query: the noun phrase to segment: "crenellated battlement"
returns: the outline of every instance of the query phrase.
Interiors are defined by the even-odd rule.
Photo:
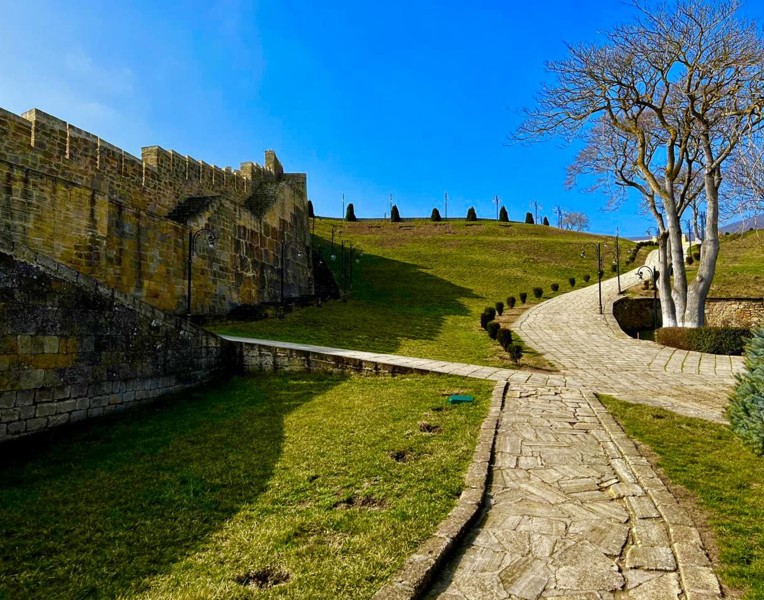
[[[32,109],[19,116],[0,108],[0,156],[7,156],[18,166],[41,170],[45,173],[81,185],[90,186],[133,203],[140,209],[166,215],[176,206],[184,195],[212,195],[225,194],[232,199],[242,202],[251,195],[256,184],[263,179],[287,175],[273,150],[265,151],[265,167],[253,162],[242,162],[240,169],[222,168],[158,146],[142,147],[141,159],[91,133],[38,109]]]
[[[0,109],[0,232],[124,292],[133,293],[162,309],[177,313],[185,310],[188,231],[207,226],[214,228],[217,238],[216,250],[197,262],[202,273],[195,283],[194,312],[222,314],[236,305],[276,301],[284,292],[294,296],[312,293],[308,263],[287,265],[293,272],[280,282],[281,241],[287,240],[306,247],[311,243],[307,221],[307,190],[305,173],[286,173],[273,149],[265,152],[264,167],[254,162],[242,162],[239,169],[221,168],[158,146],[143,147],[140,159],[95,135],[35,108],[20,115]]]

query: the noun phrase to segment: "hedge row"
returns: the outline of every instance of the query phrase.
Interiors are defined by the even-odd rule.
[[[751,331],[745,328],[719,327],[685,328],[679,327],[659,328],[656,332],[656,341],[664,345],[684,350],[725,355],[742,355],[746,344],[752,335]]]

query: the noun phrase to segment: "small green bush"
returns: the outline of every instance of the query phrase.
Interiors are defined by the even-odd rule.
[[[557,283],[552,283],[550,287],[551,287],[552,292],[556,292],[555,293],[559,290],[559,284]]]
[[[692,255],[695,260],[699,261],[700,259],[700,252],[693,252],[693,254]]]
[[[693,258],[690,254],[686,257],[686,261],[687,265],[692,265],[694,262]]]
[[[505,306],[503,302],[498,300],[495,304],[495,308],[498,315],[500,316],[503,314],[504,306]]]
[[[668,327],[656,330],[656,341],[663,345],[685,350],[724,355],[742,355],[745,345],[752,335],[750,329],[727,327],[708,327],[696,328]]]
[[[499,221],[502,222],[509,222],[509,219],[507,210],[503,205],[500,210],[499,217]]]
[[[512,333],[510,329],[501,327],[499,330],[496,339],[501,346],[505,351],[511,345],[512,341]]]
[[[611,266],[611,271],[615,273],[616,271],[617,273],[617,263],[612,263]]]
[[[477,215],[475,210],[474,207],[470,207],[467,212],[466,219],[466,221],[477,221]]]
[[[480,316],[480,324],[482,329],[486,329],[489,322],[493,320],[491,316],[491,315],[484,311],[483,311]]]
[[[496,340],[500,327],[499,323],[495,321],[492,321],[487,324],[486,330],[488,334],[491,339]]]
[[[584,280],[587,284],[590,281],[591,277],[589,274],[585,274],[583,277]]]
[[[526,292],[522,292],[518,294],[522,304],[525,304],[527,299],[527,294]]]
[[[568,281],[571,288],[575,287],[576,283],[576,278],[574,277],[569,277]]]
[[[431,215],[431,221],[436,222],[440,222],[442,219],[439,211],[437,207],[433,209]]]
[[[519,363],[519,362],[522,357],[524,353],[522,348],[519,344],[513,343],[508,346],[506,350],[509,355],[511,359],[515,364]]]
[[[755,332],[747,347],[745,362],[745,370],[738,378],[738,382],[731,396],[727,414],[733,431],[759,455],[764,455],[764,327]]]
[[[533,215],[531,212],[527,212],[525,218],[525,223],[528,224],[534,224],[534,220]]]
[[[484,313],[488,314],[490,317],[490,321],[494,320],[496,316],[496,309],[493,307],[489,307],[484,308]]]
[[[390,218],[391,222],[399,222],[401,221],[401,217],[397,205],[393,205],[391,209],[391,214]]]
[[[509,309],[513,309],[515,307],[516,303],[516,298],[513,296],[508,296],[506,300],[507,301],[507,305]]]
[[[345,220],[349,222],[356,222],[357,218],[354,211],[354,207],[353,203],[349,203],[347,206],[346,211]]]
[[[533,294],[536,299],[540,299],[543,295],[543,289],[540,287],[533,287],[532,290]]]

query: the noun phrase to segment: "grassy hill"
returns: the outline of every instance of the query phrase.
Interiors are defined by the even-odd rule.
[[[764,231],[751,231],[741,235],[733,234],[721,236],[720,243],[720,254],[714,279],[709,296],[714,297],[764,297]]]
[[[608,244],[602,249],[606,276],[612,275],[609,267],[614,255],[614,240],[550,227],[515,223],[449,221],[438,223],[422,220],[393,223],[382,221],[345,222],[332,219],[316,219],[315,244],[335,271],[339,273],[339,255],[342,242],[363,252],[357,264],[353,262],[352,285],[347,302],[334,302],[297,311],[280,320],[219,324],[213,327],[217,332],[463,362],[507,366],[508,362],[500,348],[479,328],[479,315],[484,308],[513,294],[519,300],[520,291],[528,293],[528,303],[534,302],[532,287],[543,287],[545,300],[553,295],[550,284],[559,283],[561,293],[570,289],[569,276],[577,279],[576,287],[584,286],[583,275],[590,274],[591,283],[597,281],[593,243],[599,240]],[[621,241],[621,256],[624,263],[633,242]],[[335,261],[329,261],[333,226]]]

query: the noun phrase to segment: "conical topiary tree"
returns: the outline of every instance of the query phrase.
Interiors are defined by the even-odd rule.
[[[357,220],[356,216],[354,212],[354,207],[353,203],[349,203],[347,206],[345,220],[349,222],[356,222]]]
[[[747,347],[745,362],[745,372],[738,376],[738,383],[731,396],[727,414],[734,432],[759,455],[764,455],[764,327],[755,331]]]
[[[442,220],[441,216],[437,207],[433,209],[431,215],[431,221],[435,222],[439,222]]]
[[[474,207],[470,207],[467,212],[466,219],[468,221],[477,221],[477,215],[475,210]]]
[[[534,224],[534,220],[533,216],[531,212],[527,212],[526,214],[525,221],[526,224]]]
[[[502,222],[508,222],[509,220],[508,213],[505,207],[503,205],[500,210],[499,217],[499,221]]]
[[[308,205],[308,217],[310,218],[314,218],[315,216],[314,208],[313,204],[311,200],[308,200],[307,207]]]
[[[401,220],[400,214],[397,205],[393,205],[391,209],[391,214],[390,218],[391,222],[400,222]]]
[[[547,217],[544,217],[543,220],[543,224],[544,226],[548,226],[550,225],[549,221]]]

